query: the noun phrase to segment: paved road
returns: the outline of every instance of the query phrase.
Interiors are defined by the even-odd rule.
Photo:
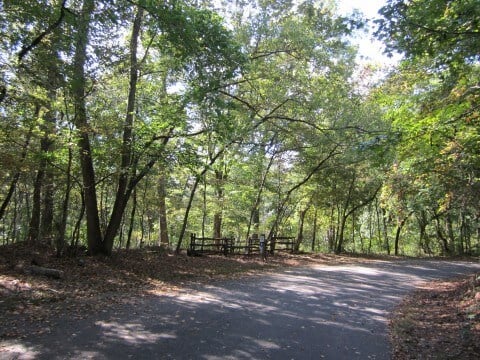
[[[66,319],[53,328],[50,333],[16,342],[1,344],[0,359],[204,359],[208,360],[229,359],[390,359],[390,352],[387,335],[387,321],[389,313],[405,294],[421,282],[480,271],[480,263],[417,261],[380,261],[364,264],[295,268],[262,277],[218,282],[208,285],[194,285],[174,296],[149,296],[111,311],[79,321]]]

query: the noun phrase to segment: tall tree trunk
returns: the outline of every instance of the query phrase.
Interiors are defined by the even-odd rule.
[[[344,211],[341,217],[341,220],[339,225],[337,241],[335,252],[336,254],[340,254],[344,249],[344,232],[348,215]]]
[[[206,173],[216,161],[220,156],[222,156],[226,149],[226,147],[221,148],[215,155],[210,157],[209,163],[205,165],[203,169],[200,173],[195,176],[195,180],[193,185],[191,191],[188,203],[186,208],[181,230],[179,236],[176,247],[176,254],[180,253],[181,247],[186,230],[188,219],[189,213],[195,196],[196,190],[200,181]]]
[[[449,255],[451,254],[451,250],[449,246],[448,241],[445,235],[442,230],[440,220],[440,216],[439,214],[435,214],[435,219],[437,236],[440,241],[441,241],[443,254]]]
[[[251,228],[253,223],[254,233],[259,234],[260,222],[260,203],[262,198],[262,194],[266,183],[267,177],[273,164],[276,154],[275,152],[270,158],[267,166],[265,170],[262,175],[262,178],[257,190],[257,194],[251,211],[249,222],[247,229],[246,240],[247,242],[250,235]]]
[[[20,170],[19,170],[17,170],[13,176],[8,189],[7,193],[0,206],[0,220],[2,220],[9,204],[15,191],[17,184],[21,174]],[[19,165],[18,169],[23,165],[24,162],[27,155],[28,150],[30,143],[34,127],[33,122],[29,129],[24,143],[20,157]],[[39,109],[38,107],[35,112],[37,118]]]
[[[331,207],[330,216],[329,227],[327,231],[328,251],[330,252],[334,252],[335,250],[336,229],[335,226],[335,209],[333,205]]]
[[[355,244],[355,212],[353,212],[352,215],[352,239],[353,249],[353,253],[357,252],[356,251]]]
[[[27,241],[32,244],[39,242],[40,232],[40,226],[41,204],[41,191],[44,174],[43,166],[41,165],[35,177],[33,193],[32,206],[32,210],[30,216],[29,228],[28,230]]]
[[[47,118],[48,123],[42,127],[44,132],[40,147],[41,157],[34,185],[32,209],[31,218],[29,228],[28,241],[33,242],[44,241],[51,245],[53,228],[53,174],[48,164],[47,157],[53,143],[50,139],[53,126],[49,126],[54,121],[51,114],[45,114],[43,118]],[[43,194],[43,212],[42,209],[42,192]]]
[[[70,245],[73,249],[77,247],[79,243],[80,233],[80,229],[81,225],[86,209],[84,193],[82,189],[80,193],[81,197],[81,207],[72,233]]]
[[[46,172],[43,187],[43,207],[41,221],[41,240],[53,246],[54,234],[54,228],[53,224],[54,218],[54,175],[52,169],[48,168]]]
[[[215,170],[215,186],[216,200],[217,204],[216,209],[214,216],[213,233],[214,238],[218,239],[222,237],[222,223],[223,211],[224,183],[226,176],[224,171],[220,170]]]
[[[382,224],[383,234],[385,243],[386,251],[387,249],[387,253],[389,256],[391,252],[389,238],[388,233],[387,214],[385,209],[383,208],[381,208],[382,216]]]
[[[184,218],[183,222],[176,248],[176,254],[180,253],[180,251],[183,239],[185,234],[188,221],[189,214],[192,205],[196,190],[200,181],[202,175],[196,176],[195,179],[194,183],[191,190],[189,200],[185,211]]]
[[[431,251],[429,246],[426,232],[426,228],[428,224],[426,212],[422,210],[417,218],[419,229],[419,246],[424,252],[425,253],[430,255]]]
[[[309,206],[307,206],[307,207],[299,212],[299,227],[297,237],[295,244],[295,249],[294,249],[297,253],[299,250],[300,245],[303,241],[304,235],[303,236],[305,217],[307,212],[309,208]]]
[[[202,219],[201,232],[201,236],[202,238],[206,237],[205,232],[206,234],[207,214],[207,182],[205,176],[203,179],[202,200]]]
[[[314,218],[312,234],[311,251],[312,252],[316,251],[315,250],[317,233],[318,219],[318,211],[317,207],[315,207]]]
[[[75,108],[75,124],[79,132],[79,136],[78,144],[80,152],[80,159],[87,224],[87,240],[89,253],[93,255],[101,253],[103,249],[97,200],[95,177],[90,141],[89,136],[90,128],[88,121],[86,107],[86,81],[85,68],[87,57],[87,47],[92,15],[95,8],[95,0],[84,0],[82,7],[81,14],[77,17],[78,25],[75,43],[75,50],[72,79],[72,91]]]
[[[381,188],[381,186],[379,186],[370,197],[355,206],[354,206],[348,211],[346,211],[349,202],[346,203],[345,209],[342,214],[342,217],[339,230],[339,234],[338,241],[336,249],[336,252],[339,253],[343,251],[344,231],[346,222],[348,217],[353,214],[359,209],[371,203],[376,197],[378,193]]]
[[[221,212],[217,211],[214,215],[213,222],[214,222],[213,231],[213,237],[217,239],[221,238],[222,236],[222,216]]]
[[[276,230],[285,210],[286,205],[290,199],[290,198],[294,191],[295,191],[307,183],[323,166],[329,159],[337,155],[337,150],[338,144],[331,149],[330,153],[325,156],[302,180],[288,190],[285,195],[283,201],[280,202],[277,208],[277,213],[275,219],[268,235],[266,239],[271,239]]]
[[[399,254],[399,243],[401,230],[402,230],[407,220],[413,213],[413,212],[414,211],[410,212],[403,218],[397,220],[397,226],[395,238],[394,247],[394,252],[395,256],[398,256]]]
[[[71,171],[73,156],[71,148],[69,148],[68,153],[68,162],[66,172],[66,186],[63,204],[62,205],[61,217],[59,222],[57,224],[56,247],[57,256],[60,257],[63,253],[65,245],[65,237],[68,215],[68,211],[70,199],[71,190],[72,186]]]
[[[166,195],[166,185],[165,170],[163,166],[160,170],[160,174],[158,184],[158,200],[159,220],[160,230],[159,228],[160,241],[160,245],[164,247],[169,247],[169,242],[168,225],[167,218]]]
[[[129,250],[131,246],[131,240],[134,227],[135,216],[136,212],[137,204],[137,192],[135,189],[133,192],[133,200],[131,212],[130,217],[129,228],[127,236],[126,249]]]
[[[121,156],[121,163],[116,195],[109,223],[105,234],[103,251],[107,254],[111,254],[113,247],[114,239],[117,234],[128,200],[128,187],[130,176],[133,176],[131,167],[133,155],[132,153],[133,143],[133,127],[138,77],[138,68],[137,51],[143,15],[143,9],[138,6],[133,25],[130,43],[130,72],[129,89],[126,113],[123,129],[123,138]]]
[[[48,160],[49,155],[54,149],[54,136],[56,132],[57,118],[56,110],[53,105],[57,99],[57,90],[59,82],[59,71],[56,60],[57,55],[53,48],[50,52],[53,60],[49,62],[47,67],[48,75],[48,83],[45,85],[48,90],[48,109],[44,116],[45,122],[42,127],[44,133],[41,142],[41,149],[43,157],[44,177],[42,185],[43,201],[43,207],[41,220],[40,233],[42,240],[48,242],[49,245],[52,245],[54,237],[54,229],[53,225],[54,219],[54,172],[52,166]]]
[[[456,251],[456,244],[453,226],[452,216],[447,212],[452,210],[448,209],[447,211],[445,223],[446,232],[448,237],[449,247],[453,253],[454,252]]]

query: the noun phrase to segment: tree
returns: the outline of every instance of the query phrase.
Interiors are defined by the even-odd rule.
[[[432,227],[444,251],[448,252],[455,248],[462,252],[465,247],[470,248],[469,236],[462,235],[471,233],[471,223],[465,220],[478,214],[478,202],[475,195],[479,185],[476,180],[478,165],[478,146],[474,139],[478,139],[478,119],[479,43],[478,20],[480,9],[477,1],[442,2],[438,1],[391,1],[380,11],[384,18],[379,21],[380,27],[377,33],[380,38],[387,39],[388,50],[403,51],[407,57],[397,74],[393,75],[383,88],[390,98],[387,115],[401,136],[398,151],[397,165],[404,175],[413,179],[413,183],[410,187],[414,193],[410,207],[422,220],[422,237],[429,237],[425,233],[426,209],[431,214],[430,221],[435,223]]]
[[[421,0],[417,1],[389,0],[379,13],[383,17],[377,21],[379,27],[376,34],[386,45],[389,52],[396,50],[405,53],[408,58],[420,58],[426,55],[434,60],[432,64],[439,68],[446,65],[454,68],[462,64],[477,62],[480,58],[478,50],[480,43],[480,6],[477,0],[446,1],[440,0]]]

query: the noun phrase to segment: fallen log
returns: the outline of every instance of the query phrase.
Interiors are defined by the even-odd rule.
[[[25,273],[25,274],[38,275],[44,276],[57,279],[62,279],[64,276],[64,272],[61,270],[34,265],[28,266],[23,265],[25,264],[19,264],[15,267],[17,271]]]
[[[64,272],[61,270],[51,268],[47,268],[34,265],[33,265],[29,267],[29,270],[32,274],[37,275],[41,275],[58,279],[62,279],[64,276]]]

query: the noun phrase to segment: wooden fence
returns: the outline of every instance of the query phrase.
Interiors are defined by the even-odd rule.
[[[274,236],[269,244],[270,254],[273,254],[272,255],[277,251],[283,251],[293,253],[295,250],[296,238],[294,237]]]
[[[196,234],[192,233],[190,238],[190,242],[188,254],[193,256],[203,254],[219,254],[228,255],[231,251],[232,246],[234,246],[235,238],[219,238],[197,237]]]
[[[250,237],[245,245],[236,243],[234,238],[219,238],[199,237],[194,233],[192,233],[190,239],[190,243],[187,254],[191,256],[206,254],[222,254],[226,256],[232,254],[253,255],[261,253],[260,241],[260,237]],[[265,251],[272,255],[277,251],[283,251],[293,253],[295,249],[296,237],[275,236],[265,241]]]

